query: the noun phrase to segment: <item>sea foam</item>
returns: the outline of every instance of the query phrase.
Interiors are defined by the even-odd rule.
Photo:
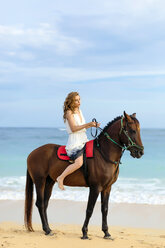
[[[110,201],[116,203],[125,203],[146,204],[161,205],[165,204],[165,179],[148,179],[126,178],[119,178],[118,180],[112,187],[110,198]],[[25,194],[25,187],[26,177],[23,176],[19,177],[0,177],[0,200],[24,200]],[[59,199],[77,201],[88,201],[89,188],[71,187],[66,187],[65,185],[66,190],[62,191],[58,188],[56,183],[52,193],[51,199]],[[35,190],[34,192],[34,198],[36,198]],[[100,201],[100,196],[97,200]]]

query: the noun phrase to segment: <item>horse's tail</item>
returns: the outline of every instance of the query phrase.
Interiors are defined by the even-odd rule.
[[[27,169],[26,181],[25,196],[25,204],[24,221],[26,229],[30,231],[34,231],[32,225],[32,214],[33,198],[33,182],[31,177]]]

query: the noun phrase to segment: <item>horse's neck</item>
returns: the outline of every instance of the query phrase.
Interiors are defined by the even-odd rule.
[[[109,140],[104,134],[105,132],[103,132],[101,136],[99,141],[101,150],[105,153],[108,158],[112,160],[118,160],[120,158],[122,150],[117,144],[113,143],[113,141]],[[120,120],[111,125],[108,129],[107,127],[107,131],[106,131],[112,140],[113,139],[116,143],[120,144],[119,136],[120,128]]]

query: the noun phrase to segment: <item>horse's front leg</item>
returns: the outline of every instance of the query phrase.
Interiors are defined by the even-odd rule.
[[[111,236],[108,231],[107,219],[108,209],[108,203],[109,199],[110,191],[111,188],[109,188],[107,189],[102,191],[101,194],[101,203],[102,219],[102,230],[105,234],[104,238],[106,239],[110,239]]]
[[[82,228],[83,235],[82,239],[88,239],[87,233],[88,231],[88,225],[90,218],[92,215],[95,204],[97,199],[100,192],[99,193],[98,187],[90,187],[90,190],[89,195],[87,208],[86,212],[86,216],[84,224]]]

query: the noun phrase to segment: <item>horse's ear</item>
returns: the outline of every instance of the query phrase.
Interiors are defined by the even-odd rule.
[[[131,118],[124,110],[124,116],[127,122],[131,122]]]
[[[131,116],[131,117],[136,118],[136,113],[133,113]]]

